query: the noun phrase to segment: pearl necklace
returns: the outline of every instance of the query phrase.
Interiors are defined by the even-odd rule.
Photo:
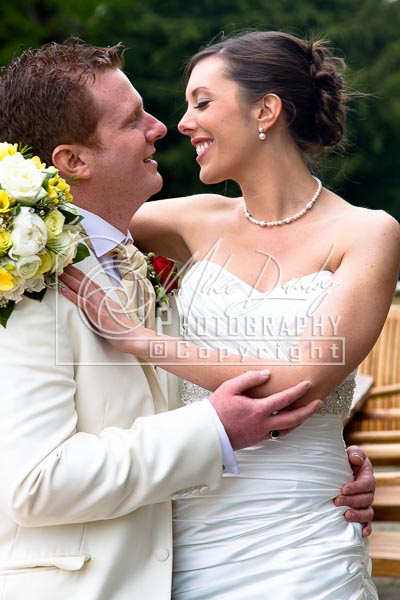
[[[244,213],[247,219],[254,224],[258,225],[262,227],[269,227],[278,226],[286,224],[289,224],[303,216],[305,213],[311,209],[320,195],[322,190],[322,184],[320,180],[316,177],[312,176],[317,183],[317,190],[311,199],[302,210],[295,214],[289,217],[280,220],[274,221],[268,221],[258,220],[253,217],[249,212],[246,206],[245,201],[243,207]]]

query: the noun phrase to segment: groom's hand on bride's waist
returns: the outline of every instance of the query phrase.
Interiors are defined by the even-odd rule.
[[[266,382],[270,374],[269,371],[249,371],[222,384],[209,398],[223,425],[228,436],[233,449],[238,450],[255,444],[266,439],[275,439],[286,434],[301,424],[315,413],[322,404],[321,400],[314,400],[305,406],[291,409],[291,406],[308,392],[311,386],[310,381],[304,381],[288,389],[261,399],[255,399],[245,395],[249,390]]]
[[[363,525],[362,533],[363,537],[370,535],[372,528],[371,526],[374,514],[372,506],[376,485],[372,464],[362,449],[356,446],[351,446],[347,448],[347,453],[354,477],[354,481],[344,484],[341,489],[341,495],[335,499],[336,506],[345,506],[350,507],[344,514],[345,519],[352,522],[357,522]]]

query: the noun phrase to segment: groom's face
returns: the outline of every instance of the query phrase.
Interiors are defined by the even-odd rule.
[[[131,216],[146,200],[162,188],[162,179],[157,169],[157,163],[152,157],[155,152],[155,141],[165,136],[167,130],[165,125],[144,110],[142,98],[122,72],[118,68],[100,73],[91,87],[100,116],[96,130],[99,146],[92,150],[91,171],[91,178],[97,208],[96,212],[109,219],[112,214],[121,225],[121,221],[128,223]]]

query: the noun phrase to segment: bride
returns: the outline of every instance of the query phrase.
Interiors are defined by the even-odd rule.
[[[306,42],[279,32],[255,32],[230,37],[199,52],[188,62],[186,95],[188,107],[178,126],[181,133],[188,136],[196,151],[202,183],[211,184],[231,179],[241,187],[241,197],[233,198],[209,194],[147,203],[132,218],[132,232],[138,246],[190,265],[182,280],[178,298],[186,341],[185,354],[176,362],[177,342],[162,335],[165,353],[157,362],[188,381],[183,386],[183,402],[195,402],[223,381],[249,368],[269,367],[273,375],[262,391],[270,394],[308,378],[314,385],[309,397],[326,398],[320,412],[285,437],[275,430],[265,442],[236,453],[239,473],[226,476],[219,491],[174,502],[174,600],[204,599],[255,600],[277,596],[282,600],[374,600],[377,595],[360,526],[343,520],[344,508],[332,504],[342,483],[352,479],[342,440],[342,424],[350,406],[354,384],[354,371],[376,341],[393,297],[399,261],[399,225],[384,212],[354,207],[327,189],[310,172],[310,164],[328,148],[338,146],[343,139],[346,108],[340,60],[331,56],[324,42]],[[130,335],[112,343],[147,360],[151,352],[151,333],[138,325]],[[95,320],[96,300],[85,303],[89,316]],[[102,316],[109,328],[119,328],[106,315]],[[207,348],[202,354],[192,342]]]

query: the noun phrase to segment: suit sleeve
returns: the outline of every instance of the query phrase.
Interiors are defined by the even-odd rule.
[[[222,455],[218,434],[207,407],[201,402],[167,413],[137,418],[130,428],[108,427],[96,434],[77,431],[77,415],[74,397],[75,393],[74,366],[56,364],[55,340],[60,326],[47,304],[24,299],[10,319],[6,329],[0,329],[0,379],[2,391],[0,405],[0,471],[1,475],[0,502],[2,509],[16,522],[23,526],[41,526],[84,522],[114,518],[129,513],[141,506],[167,500],[187,490],[204,491],[217,488],[222,472]],[[72,352],[71,348],[63,347],[63,353]]]

